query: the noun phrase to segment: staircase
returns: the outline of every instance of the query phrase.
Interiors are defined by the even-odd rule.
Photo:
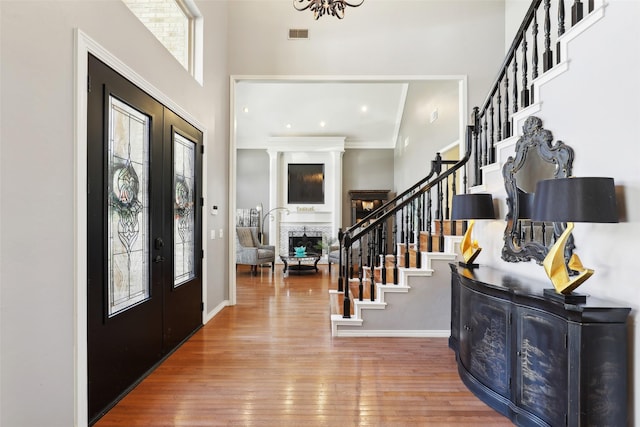
[[[457,262],[460,242],[466,227],[466,222],[449,220],[451,200],[461,187],[462,193],[485,192],[489,189],[504,186],[501,172],[503,163],[513,153],[525,119],[541,110],[540,88],[568,70],[569,56],[568,43],[604,17],[604,1],[592,0],[587,4],[574,0],[570,6],[570,18],[565,16],[565,0],[533,0],[501,67],[495,82],[482,106],[474,108],[471,123],[467,128],[465,157],[458,161],[444,161],[437,152],[427,176],[373,212],[356,224],[340,232],[339,239],[342,256],[336,289],[330,290],[332,336],[448,337],[450,332],[450,262]],[[359,243],[359,255],[354,258],[351,249],[355,242]],[[539,31],[538,21],[542,23],[544,31]],[[551,20],[551,10],[557,19]]]

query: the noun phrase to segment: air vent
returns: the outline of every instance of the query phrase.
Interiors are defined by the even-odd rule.
[[[307,29],[289,29],[289,39],[308,39],[309,37],[309,30]]]

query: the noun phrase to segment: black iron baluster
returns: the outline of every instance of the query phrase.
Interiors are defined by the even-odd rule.
[[[473,142],[473,151],[474,173],[475,185],[481,185],[480,179],[481,159],[481,155],[478,143],[477,135],[475,135]]]
[[[521,103],[523,108],[526,108],[529,104],[529,93],[527,79],[528,66],[527,63],[527,46],[526,31],[523,31],[522,42],[522,82]]]
[[[537,44],[538,36],[537,9],[533,16],[532,33],[532,73],[531,96],[531,103],[535,103],[534,94],[534,81],[538,76],[538,42]]]
[[[483,145],[483,157],[484,155],[483,161],[485,165],[492,163],[493,163],[492,159],[490,159],[490,156],[488,152],[489,148],[488,141],[488,137],[487,133],[488,133],[487,113],[486,110],[483,114],[484,121],[483,126],[483,134],[484,138]],[[454,181],[454,186],[455,184],[455,179]]]
[[[359,250],[359,255],[358,278],[359,281],[358,286],[358,299],[359,301],[363,301],[363,276],[364,272],[363,259],[363,251],[364,253],[362,239],[361,237],[360,239],[358,239],[360,251]]]
[[[550,0],[545,0],[544,5],[545,13],[544,28],[545,34],[544,36],[545,50],[543,54],[543,73],[553,67],[553,53],[550,48],[551,43],[550,36],[551,29],[550,16]]]
[[[497,141],[501,141],[502,139],[502,129],[501,108],[501,102],[502,104],[501,97],[501,85],[499,84],[497,88],[497,128],[498,132],[497,137]]]
[[[396,212],[393,216],[394,225],[393,223],[393,254],[394,258],[393,277],[393,282],[396,286],[398,283],[398,258],[397,254],[398,250],[397,229],[397,218],[398,214]]]
[[[558,40],[556,44],[556,59],[557,63],[561,63],[561,54],[560,43],[559,39],[565,32],[565,7],[564,0],[559,0],[558,7]]]
[[[349,283],[349,279],[347,278],[344,288],[343,313],[343,318],[351,318],[350,311],[351,304],[350,300]],[[351,249],[350,238],[347,234],[346,240],[345,259],[349,259],[351,253]],[[344,270],[345,269],[344,273],[348,278],[347,271],[348,267],[345,262]]]
[[[457,188],[456,184],[457,178],[457,171],[453,171],[452,177],[451,192],[452,196],[451,200],[453,200],[453,198],[457,193]],[[452,228],[451,233],[451,235],[456,236],[457,232],[455,224],[455,221],[451,221]],[[486,116],[485,118],[485,126],[486,124]]]
[[[354,265],[353,252],[351,249],[350,254],[349,273],[349,279],[353,279],[354,275]],[[361,252],[362,248],[360,248],[360,250]]]
[[[494,118],[494,114],[493,97],[491,97],[490,106],[489,105],[490,117],[490,144],[489,159],[490,163],[494,163],[495,161],[494,150],[495,137],[494,133],[495,131]]]
[[[512,90],[513,100],[513,110],[512,108],[513,114],[517,112],[519,107],[518,104],[518,73],[517,52],[517,48],[514,52],[513,61],[513,86]],[[505,69],[505,73],[507,72]]]
[[[444,248],[444,226],[443,203],[443,196],[442,181],[438,181],[437,185],[438,201],[438,218],[440,229],[438,235],[438,252],[443,252]]]
[[[405,223],[404,225],[406,229],[406,233],[402,233],[404,234],[404,239],[403,239],[405,251],[404,262],[404,266],[405,268],[409,268],[409,245],[410,241],[409,232],[409,206],[406,206]]]
[[[594,8],[594,0],[589,0],[588,3],[588,13],[589,13],[593,12]]]
[[[417,211],[417,223],[418,225],[417,230],[413,230],[416,235],[415,239],[416,241],[416,268],[421,269],[421,247],[420,243],[421,239],[421,229],[420,225],[421,221],[421,212],[422,208],[421,204],[422,194],[416,199]]]
[[[503,127],[504,125],[503,133],[503,137],[506,138],[510,137],[511,133],[510,125],[509,112],[509,83],[508,74],[507,69],[508,71],[508,64],[505,68],[504,81],[504,120]]]
[[[572,8],[572,26],[579,22],[579,21],[583,19],[583,6],[582,1],[578,0],[575,0],[573,5]]]
[[[432,238],[433,237],[432,230],[432,222],[433,218],[432,213],[432,205],[431,188],[427,194],[427,222],[426,226],[427,230],[427,252],[433,252],[433,247]]]
[[[338,232],[339,254],[338,273],[338,292],[344,292],[343,257],[343,239],[344,235],[341,227]]]
[[[387,222],[385,221],[382,225],[382,256],[381,263],[382,261],[381,270],[381,281],[384,286],[387,282],[386,279],[386,267],[387,245]]]

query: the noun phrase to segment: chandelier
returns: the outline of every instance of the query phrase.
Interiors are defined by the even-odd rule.
[[[318,19],[325,14],[337,17],[339,19],[343,19],[346,6],[357,7],[361,5],[365,0],[361,0],[357,3],[351,3],[345,0],[293,0],[294,6],[298,11],[311,10],[314,14],[314,19]]]

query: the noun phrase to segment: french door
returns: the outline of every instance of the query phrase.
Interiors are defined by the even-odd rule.
[[[94,422],[165,357],[202,325],[202,287],[201,196],[202,136],[201,132],[90,54],[87,115],[88,151],[87,295],[88,339],[89,419]]]

